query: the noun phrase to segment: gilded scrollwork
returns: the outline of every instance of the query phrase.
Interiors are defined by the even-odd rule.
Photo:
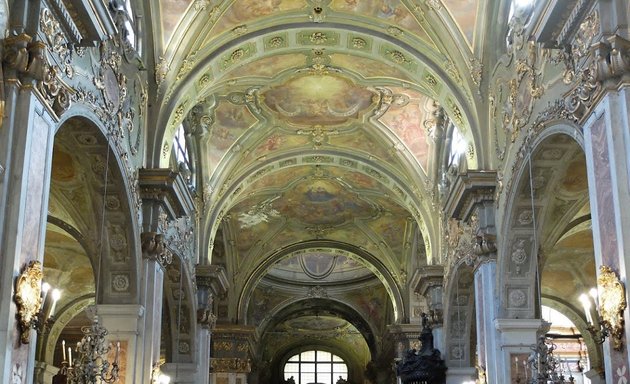
[[[41,287],[43,275],[43,268],[41,262],[37,261],[31,261],[23,270],[21,274],[16,278],[14,300],[17,306],[17,310],[18,322],[20,330],[20,339],[23,344],[28,344],[30,341],[30,331],[36,322],[40,310],[42,305],[41,291]]]
[[[616,350],[621,350],[623,346],[624,332],[624,311],[627,305],[625,288],[613,270],[609,266],[601,265],[598,279],[599,301],[600,314],[602,324],[609,333],[612,339],[613,347]]]

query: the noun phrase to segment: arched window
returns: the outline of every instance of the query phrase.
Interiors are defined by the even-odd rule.
[[[449,151],[448,166],[449,168],[453,166],[458,167],[461,156],[465,154],[468,148],[467,143],[464,137],[456,126],[453,126],[452,134],[451,139]]]
[[[296,384],[335,384],[339,378],[347,381],[347,366],[341,358],[329,352],[317,350],[309,350],[293,356],[286,363],[284,369],[284,379],[287,380],[292,377]]]
[[[131,3],[131,0],[110,0],[110,7],[117,27],[124,37],[126,41],[132,49],[137,49],[136,32],[136,26],[134,20],[134,15]]]
[[[194,171],[193,164],[188,147],[186,139],[186,136],[183,125],[180,124],[175,134],[173,142],[173,153],[177,166],[177,170],[181,172],[190,187],[194,187]]]

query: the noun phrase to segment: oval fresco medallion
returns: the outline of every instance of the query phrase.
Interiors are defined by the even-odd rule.
[[[315,120],[318,125],[327,126],[341,125],[353,120],[360,119],[364,113],[373,106],[375,93],[362,86],[355,85],[349,80],[342,77],[325,74],[305,74],[292,78],[282,84],[270,88],[262,93],[264,105],[279,118],[295,125],[311,126]]]

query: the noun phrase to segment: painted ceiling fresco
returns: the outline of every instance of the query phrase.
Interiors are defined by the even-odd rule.
[[[374,93],[362,87],[354,86],[346,79],[338,76],[326,75],[303,75],[289,80],[284,84],[270,89],[262,94],[265,105],[281,119],[291,124],[302,126],[310,126],[314,124],[327,126],[340,125],[345,123],[352,119],[358,119],[364,111],[373,104]]]
[[[342,255],[330,249],[315,249],[298,253],[290,257],[284,259],[277,263],[269,270],[268,275],[275,278],[294,282],[305,282],[332,283],[347,282],[364,278],[373,275],[372,272],[367,269],[364,264],[348,256]]]
[[[172,64],[177,76],[166,75],[164,95],[171,95],[170,81],[181,74],[183,84],[187,108],[207,101],[208,131],[201,139],[203,172],[198,187],[208,194],[213,227],[225,240],[213,238],[217,262],[226,265],[235,287],[243,287],[261,262],[291,246],[298,248],[270,267],[246,296],[242,316],[252,325],[265,324],[276,310],[304,297],[332,297],[348,304],[358,317],[373,318],[375,330],[386,326],[394,308],[391,280],[403,290],[422,209],[431,210],[432,175],[428,172],[435,151],[431,135],[436,100],[446,103],[450,91],[447,76],[465,84],[437,31],[463,31],[456,41],[473,38],[477,0],[431,1],[418,5],[400,0],[368,1],[358,0],[238,0],[226,2],[162,1],[163,35],[167,42],[187,5],[189,16],[208,18],[198,27],[193,22],[187,46],[170,45],[169,50],[187,52],[187,62]],[[329,317],[316,323],[311,312],[278,321],[268,332],[317,337],[317,332],[335,329],[351,329],[349,342],[368,350],[359,332],[339,314],[321,314]],[[344,244],[357,248],[379,261],[378,268],[355,254],[343,254]],[[331,248],[313,249],[307,242],[334,244]],[[264,29],[290,22],[293,29]],[[329,292],[310,292],[320,284]],[[393,272],[384,278],[381,266]],[[434,67],[447,63],[442,74]],[[314,3],[323,6],[318,17]],[[200,56],[209,54],[216,55],[216,60]],[[444,26],[452,20],[460,25]],[[243,292],[235,292],[232,301]]]
[[[46,281],[53,287],[64,287],[62,293],[61,299],[57,304],[57,308],[61,308],[81,296],[93,294],[95,289],[94,275],[90,261],[83,248],[77,240],[64,231],[54,225],[48,224],[47,227],[45,243],[46,245],[44,257],[44,276],[46,276]]]
[[[474,31],[477,19],[477,14],[478,0],[442,0],[442,1],[457,23],[471,46],[473,45]]]

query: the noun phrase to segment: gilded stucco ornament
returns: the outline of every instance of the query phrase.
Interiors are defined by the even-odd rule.
[[[624,332],[624,322],[623,313],[627,305],[625,294],[626,294],[624,286],[615,273],[610,267],[603,265],[600,268],[600,273],[598,279],[599,303],[601,322],[603,326],[609,333],[612,339],[613,347],[616,350],[621,350],[623,346]]]
[[[37,261],[31,261],[23,270],[21,274],[16,278],[14,300],[17,306],[17,314],[20,331],[20,339],[22,344],[28,344],[30,341],[30,330],[35,325],[38,318],[38,314],[42,306],[41,289],[43,274],[43,268],[41,262]]]

